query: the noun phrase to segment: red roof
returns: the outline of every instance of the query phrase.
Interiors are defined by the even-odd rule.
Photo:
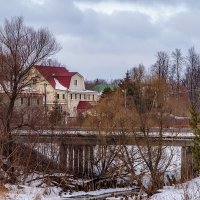
[[[93,106],[89,103],[91,102],[85,101],[79,101],[79,103],[77,107],[77,110],[86,110],[92,107]]]
[[[71,79],[71,77],[77,73],[78,72],[69,72],[65,67],[47,66],[35,66],[35,67],[40,73],[49,83],[55,90],[55,80],[53,79],[57,79],[61,85],[62,85],[67,88],[69,88]]]

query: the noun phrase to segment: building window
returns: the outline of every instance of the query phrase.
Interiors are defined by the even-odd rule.
[[[63,94],[63,99],[65,99],[65,94]]]
[[[37,99],[37,105],[41,104],[40,103],[39,99]]]
[[[93,96],[93,102],[94,100],[94,94]]]
[[[90,95],[88,95],[88,99],[90,100]]]
[[[62,106],[58,106],[57,109],[58,112],[61,113],[62,113]]]
[[[71,94],[71,99],[73,99],[73,94]]]
[[[57,94],[57,99],[59,99],[59,94]]]
[[[28,106],[30,106],[30,97],[28,97]]]
[[[75,99],[77,99],[77,94],[75,94]]]
[[[81,93],[80,95],[80,101],[81,99]]]
[[[86,99],[86,94],[84,94],[84,99]]]
[[[35,84],[37,83],[37,78],[33,77],[32,79],[32,83]]]
[[[21,106],[23,103],[23,98],[21,98]]]
[[[78,82],[77,80],[74,80],[74,85],[77,86]]]

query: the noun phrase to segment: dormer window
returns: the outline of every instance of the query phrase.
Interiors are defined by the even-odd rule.
[[[36,75],[37,76],[35,76],[31,78],[32,84],[35,84],[39,82],[40,81],[40,77]]]
[[[37,83],[37,78],[35,77],[33,78],[32,79],[32,83],[35,84]]]
[[[77,86],[78,81],[76,80],[74,80],[74,85]]]

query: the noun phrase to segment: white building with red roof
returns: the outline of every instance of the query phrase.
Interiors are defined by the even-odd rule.
[[[86,90],[85,88],[84,77],[77,72],[69,72],[65,67],[43,66],[36,66],[32,69],[31,74],[32,83],[31,87],[36,89],[44,94],[44,106],[46,107],[47,111],[51,109],[54,105],[56,100],[58,104],[58,108],[61,113],[71,117],[76,117],[79,111],[83,111],[89,108],[93,104],[95,104],[98,99],[98,95],[96,91]]]

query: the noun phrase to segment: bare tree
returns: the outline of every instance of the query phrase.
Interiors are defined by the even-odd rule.
[[[119,176],[121,179],[124,175],[129,176],[129,184],[135,182],[150,195],[154,193],[164,185],[164,175],[172,159],[172,154],[166,155],[163,140],[164,128],[168,127],[168,123],[170,118],[171,109],[169,103],[170,86],[166,81],[156,76],[150,79],[145,78],[141,81],[136,81],[137,84],[141,84],[138,87],[139,101],[130,101],[127,107],[125,103],[124,94],[120,88],[116,91],[102,99],[96,107],[94,107],[88,122],[93,126],[95,126],[99,132],[103,140],[105,135],[120,135],[122,141],[118,148],[113,147],[113,151],[111,155],[107,154],[99,158],[98,163],[102,164],[101,169],[110,170],[109,166],[113,166],[112,162],[118,158],[121,162],[116,163],[121,168],[115,168],[115,173],[120,172]],[[152,143],[152,129],[158,128],[154,133],[157,138],[157,145],[153,146]],[[135,146],[128,146],[126,141],[129,136],[133,137],[135,140]],[[150,180],[148,187],[142,180],[144,176],[148,176]],[[133,97],[134,98],[138,97],[136,93]]]
[[[60,48],[56,41],[52,35],[47,29],[43,28],[36,31],[32,28],[24,25],[22,17],[17,17],[10,20],[5,20],[4,24],[0,29],[0,76],[1,78],[0,83],[1,87],[7,96],[8,98],[7,104],[7,108],[4,114],[3,120],[4,134],[6,141],[6,155],[9,159],[9,174],[12,179],[14,172],[14,168],[10,165],[12,165],[12,159],[13,143],[11,131],[11,123],[13,116],[15,102],[18,96],[24,87],[29,86],[29,78],[28,78],[31,68],[35,65],[41,63],[41,62],[57,52]]]
[[[130,70],[130,77],[132,81],[137,82],[135,81],[139,82],[142,82],[144,80],[145,74],[145,68],[143,64],[139,64],[138,66],[134,67]]]
[[[188,90],[189,94],[192,104],[196,104],[198,100],[198,92],[197,90],[199,86],[200,74],[200,61],[199,54],[196,52],[194,47],[193,47],[188,50],[188,57],[187,55],[186,60],[187,64],[185,82],[186,80],[186,86]]]
[[[166,52],[162,51],[159,51],[156,56],[157,57],[157,61],[156,62],[152,67],[153,72],[160,78],[164,79],[162,80],[167,80],[169,77],[169,56]]]
[[[130,158],[126,160],[130,169],[130,173],[131,173],[133,177],[137,177],[138,184],[145,190],[147,194],[151,195],[164,185],[164,175],[170,163],[172,158],[172,153],[167,157],[165,151],[165,147],[163,143],[164,132],[164,128],[168,127],[169,118],[171,111],[171,109],[168,104],[170,87],[165,81],[158,77],[154,78],[147,79],[141,88],[142,91],[141,100],[140,102],[143,108],[142,113],[139,106],[135,107],[135,118],[136,123],[131,123],[131,125],[128,129],[127,133],[135,138],[136,143],[135,150],[135,154],[131,155],[131,151],[126,150],[126,156],[123,158]],[[133,163],[134,158],[138,158],[137,159],[142,166],[140,164],[141,173],[138,177],[135,174],[136,169]],[[145,185],[141,179],[144,176],[149,176],[150,184]],[[154,147],[151,141],[152,135],[157,137],[157,143]],[[142,136],[142,142],[140,137],[137,136]],[[134,120],[130,118],[129,120]]]
[[[60,67],[64,67],[66,66],[58,61],[59,60],[53,59],[49,59],[42,61],[42,63],[40,64],[47,66],[53,66]]]
[[[182,55],[181,50],[182,49],[175,49],[172,53],[172,62],[171,75],[171,79],[174,80],[175,80],[176,84],[176,92],[179,92],[181,83],[181,72],[183,68],[184,58]]]

